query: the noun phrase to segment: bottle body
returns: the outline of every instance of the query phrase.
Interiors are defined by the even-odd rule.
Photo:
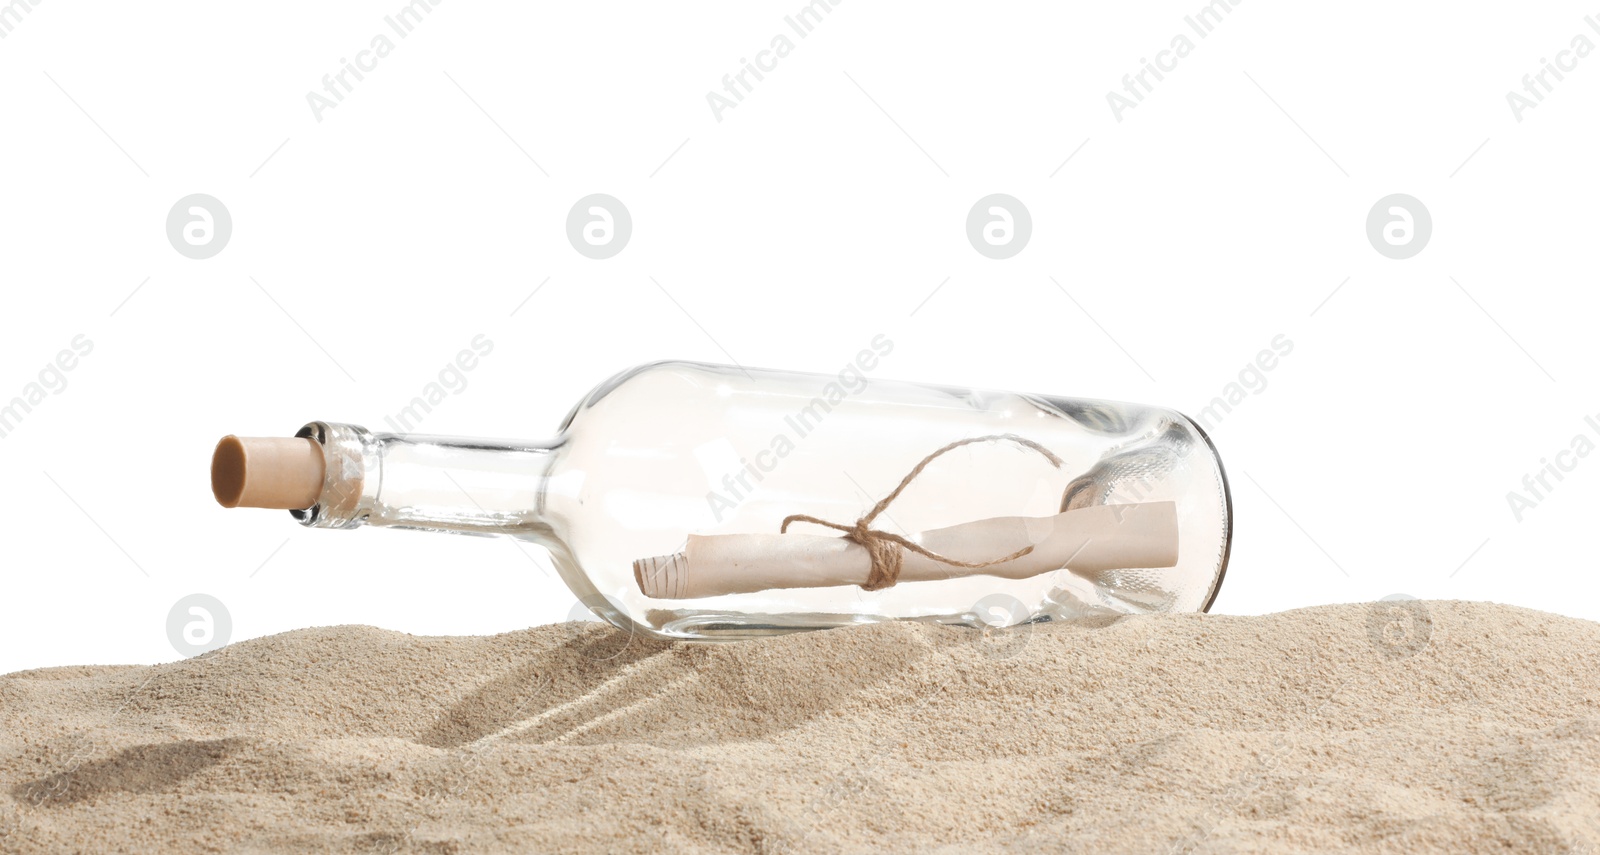
[[[892,619],[915,619],[983,626],[1096,614],[1204,610],[1214,598],[1227,562],[1232,523],[1226,478],[1211,442],[1187,416],[1160,408],[868,379],[890,343],[882,339],[834,376],[680,362],[655,363],[625,372],[599,386],[571,412],[554,440],[540,444],[383,435],[317,422],[301,432],[323,443],[330,465],[321,503],[296,515],[309,525],[340,527],[363,524],[514,536],[545,546],[570,589],[599,615],[622,627],[673,638],[727,639]],[[698,572],[699,589],[651,575]],[[1040,534],[1053,526],[1063,551],[1051,557]]]

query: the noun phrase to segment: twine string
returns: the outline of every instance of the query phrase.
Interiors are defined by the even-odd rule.
[[[834,522],[803,514],[790,515],[781,522],[780,533],[785,533],[792,522],[806,522],[843,532],[844,538],[860,545],[867,550],[870,560],[869,578],[861,586],[862,590],[874,591],[894,586],[898,580],[903,564],[905,549],[936,561],[953,566],[976,569],[1003,563],[1031,553],[1035,547],[1030,545],[1004,556],[981,562],[962,561],[935,553],[900,535],[870,527],[872,523],[923,471],[933,460],[954,449],[974,443],[992,441],[1009,441],[1043,455],[1056,469],[1062,465],[1062,459],[1036,442],[1013,434],[1001,434],[969,438],[953,442],[927,455],[904,477],[895,489],[881,499],[865,514],[849,525]]]

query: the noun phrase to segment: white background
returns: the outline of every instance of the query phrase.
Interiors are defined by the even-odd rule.
[[[549,569],[507,542],[376,530],[306,531],[279,512],[222,511],[208,492],[207,461],[218,436],[283,434],[314,418],[383,427],[477,333],[496,349],[419,428],[430,433],[541,438],[594,383],[631,364],[669,357],[832,372],[881,332],[898,345],[874,376],[1158,404],[1197,413],[1278,333],[1295,349],[1212,433],[1232,476],[1238,536],[1216,612],[1247,614],[1388,595],[1484,599],[1600,619],[1593,536],[1600,454],[1586,459],[1518,522],[1506,497],[1600,413],[1594,359],[1597,56],[1585,58],[1519,123],[1505,96],[1588,27],[1594,4],[1551,2],[1481,13],[1435,4],[1241,4],[1119,123],[1105,97],[1181,31],[1201,0],[1131,4],[890,4],[845,0],[719,123],[705,97],[781,31],[801,0],[684,5],[442,3],[319,123],[305,97],[386,27],[402,0],[333,4],[43,3],[16,16],[0,45],[1,403],[20,392],[79,333],[95,348],[1,443],[0,672],[62,663],[170,661],[166,613],[181,596],[205,591],[227,604],[236,640],[310,625],[360,623],[427,634],[493,633],[567,618],[574,600]],[[566,240],[565,217],[576,199],[600,191],[623,200],[635,222],[631,243],[608,261],[584,258]],[[1020,198],[1032,214],[1032,242],[1007,261],[979,256],[963,233],[972,203],[996,191]],[[1389,193],[1411,193],[1432,211],[1432,241],[1409,261],[1382,257],[1365,237],[1367,210]],[[167,210],[191,192],[217,196],[233,215],[232,240],[213,259],[186,259],[165,238]]]

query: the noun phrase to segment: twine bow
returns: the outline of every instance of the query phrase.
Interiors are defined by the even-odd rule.
[[[1006,562],[1031,553],[1034,547],[1030,545],[1008,555],[982,562],[966,562],[937,554],[900,535],[872,528],[871,524],[934,459],[956,448],[973,443],[1000,440],[1010,441],[1041,454],[1058,469],[1063,461],[1053,453],[1036,442],[1011,434],[1002,434],[963,439],[949,444],[927,455],[902,480],[899,485],[852,525],[845,525],[802,514],[789,515],[782,522],[779,533],[785,533],[792,522],[807,522],[844,532],[843,537],[864,547],[870,558],[869,578],[860,587],[865,590],[874,591],[894,586],[897,582],[903,565],[904,550],[909,550],[941,563],[966,568],[980,568]]]

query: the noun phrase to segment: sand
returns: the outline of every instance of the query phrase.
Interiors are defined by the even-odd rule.
[[[1488,603],[1415,602],[1326,606],[1261,617],[1159,616],[988,633],[903,622],[721,645],[661,644],[591,623],[555,625],[490,637],[419,637],[367,627],[312,628],[234,644],[204,657],[153,667],[68,667],[0,677],[0,851],[318,852],[801,851],[1339,852],[1600,852],[1600,624]]]

